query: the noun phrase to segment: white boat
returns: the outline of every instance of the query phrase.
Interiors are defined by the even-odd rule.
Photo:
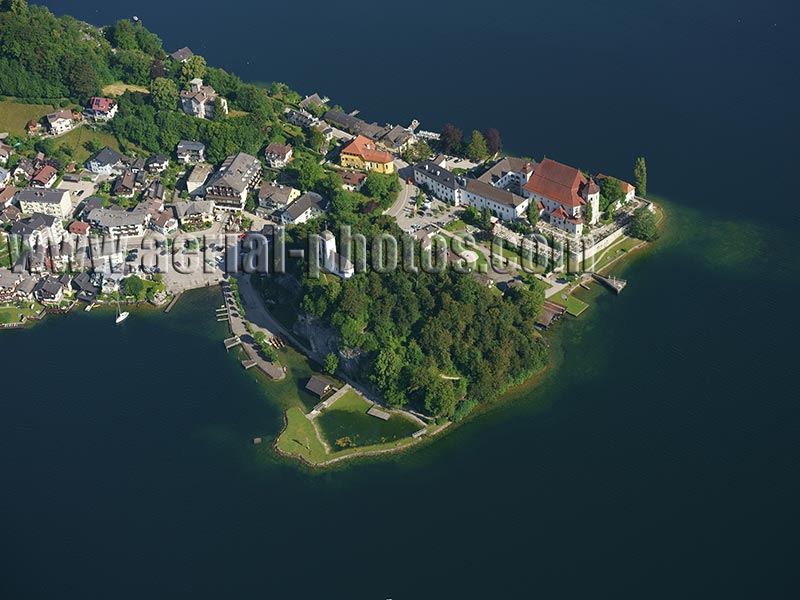
[[[88,304],[84,310],[86,311],[84,312],[90,312],[95,304],[91,303],[89,304]]]
[[[130,313],[126,311],[125,312],[121,312],[120,305],[119,301],[117,301],[118,308],[115,323],[118,324],[127,319]]]

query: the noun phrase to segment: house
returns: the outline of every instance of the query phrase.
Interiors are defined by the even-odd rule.
[[[153,174],[161,173],[167,169],[169,165],[169,161],[168,157],[162,154],[157,154],[148,158],[145,164],[146,170]]]
[[[89,102],[84,112],[87,116],[97,120],[107,121],[113,119],[117,112],[118,108],[118,104],[114,99],[101,97],[92,97]]]
[[[26,131],[30,134],[36,134],[40,132],[41,126],[39,122],[33,119],[26,124]]]
[[[112,208],[96,208],[90,212],[87,219],[91,226],[102,234],[117,237],[138,237],[143,235],[151,218],[150,213],[139,205],[132,210],[126,211],[118,207]]]
[[[595,224],[599,218],[599,186],[578,170],[545,157],[522,189],[523,194],[533,202],[541,205],[540,211],[553,225],[570,233],[581,235],[583,227],[583,219],[587,214],[587,205],[591,206],[591,217],[589,224]]]
[[[404,127],[397,125],[390,130],[379,139],[379,144],[391,151],[399,153],[408,147],[414,140],[413,134]]]
[[[367,175],[363,173],[350,170],[342,170],[337,172],[342,177],[343,183],[342,187],[347,190],[356,192],[360,191],[363,184],[366,179]]]
[[[258,193],[258,206],[255,213],[264,217],[269,216],[274,210],[283,211],[300,196],[300,191],[290,186],[281,185],[274,182],[264,182]]]
[[[284,225],[292,224],[296,225],[304,223],[325,213],[325,204],[322,196],[314,192],[306,192],[288,207],[281,215],[281,220]]]
[[[18,273],[6,268],[2,268],[0,271],[0,302],[8,302],[16,299],[16,293],[17,287],[22,280],[22,274]]]
[[[178,229],[178,221],[175,215],[175,211],[173,207],[167,207],[156,216],[151,219],[150,224],[152,229],[164,235],[168,235],[174,232]]]
[[[0,189],[4,186],[10,181],[11,175],[9,171],[1,167],[0,168]]]
[[[10,205],[0,210],[0,224],[13,223],[17,221],[21,218],[21,212],[15,205]]]
[[[16,180],[22,180],[28,183],[37,170],[32,161],[27,158],[21,158],[12,173],[12,177]]]
[[[95,284],[96,281],[85,271],[76,275],[72,280],[71,284],[73,289],[76,293],[76,299],[89,303],[95,302],[100,291],[100,287]]]
[[[265,157],[268,165],[272,168],[283,168],[292,160],[292,147],[290,144],[284,145],[282,144],[272,143],[267,146],[265,153]]]
[[[31,216],[14,222],[10,230],[10,234],[17,237],[30,247],[38,246],[42,244],[47,245],[59,244],[64,236],[64,231],[61,219],[53,216],[39,213],[36,213]]]
[[[341,152],[340,163],[347,168],[356,168],[361,170],[372,171],[385,174],[389,174],[394,172],[394,164],[392,155],[385,151],[377,149],[372,141],[362,135],[357,135]]]
[[[186,189],[190,196],[198,195],[202,195],[204,191],[204,185],[209,178],[213,171],[213,167],[208,164],[202,163],[194,166],[186,179]]]
[[[318,106],[322,106],[328,103],[331,100],[327,97],[321,97],[317,92],[309,96],[305,96],[305,98],[299,102],[299,106],[304,109],[308,109],[311,105]]]
[[[118,152],[107,146],[102,149],[93,155],[87,160],[86,165],[87,169],[93,173],[105,175],[112,175],[121,174],[126,167],[123,157]]]
[[[30,185],[34,187],[49,188],[54,184],[58,177],[58,171],[51,165],[47,164],[38,169],[31,180]]]
[[[309,380],[306,385],[306,390],[315,395],[321,398],[334,389],[333,384],[330,380],[314,374]]]
[[[179,201],[174,204],[174,211],[179,221],[181,227],[202,227],[213,222],[215,205],[213,201],[205,200],[199,200],[197,201]]]
[[[145,159],[141,158],[135,158],[123,157],[123,162],[129,170],[136,174],[142,173],[145,169],[146,163]]]
[[[145,189],[142,196],[144,200],[151,199],[156,199],[163,202],[165,198],[166,194],[166,188],[160,180],[153,180]]]
[[[305,128],[309,128],[316,125],[319,121],[318,119],[306,111],[303,110],[287,109],[286,113],[286,117],[289,123]]]
[[[342,111],[333,109],[327,111],[324,116],[324,120],[337,127],[356,135],[360,135],[368,138],[372,140],[378,140],[391,130],[392,128],[388,126],[379,126],[375,123],[370,124],[359,118],[352,115],[347,114]]]
[[[126,170],[116,178],[112,187],[112,195],[125,198],[131,198],[135,195],[136,179],[135,174],[130,169]]]
[[[180,96],[182,107],[185,113],[189,115],[210,120],[214,118],[215,104],[219,99],[219,106],[224,113],[228,114],[227,100],[217,94],[211,86],[204,85],[202,79],[197,78],[189,81],[190,89],[181,91]]]
[[[3,142],[0,142],[0,165],[6,165],[10,157],[14,152],[13,148]]]
[[[193,53],[188,47],[183,47],[169,55],[174,60],[181,63],[185,63],[188,59],[195,55]]]
[[[88,215],[93,209],[103,207],[104,201],[103,197],[97,196],[90,196],[89,198],[85,199],[81,207],[80,218],[84,221],[88,221]]]
[[[54,216],[60,219],[65,219],[72,213],[72,207],[69,192],[64,190],[54,189],[27,188],[17,192],[17,201],[22,212],[26,214],[40,213]]]
[[[607,178],[612,179],[616,179],[620,184],[624,195],[624,199],[620,202],[618,202],[615,208],[619,208],[622,203],[626,203],[632,201],[635,197],[635,186],[629,183],[619,179],[602,174],[596,176],[597,181],[601,181]]]
[[[37,282],[34,288],[34,297],[42,304],[59,304],[63,298],[65,292],[71,282],[71,277],[68,275],[63,275],[59,277],[52,275],[48,275]]]
[[[23,273],[22,279],[18,284],[16,288],[16,298],[22,301],[29,301],[33,299],[33,294],[37,281],[33,278],[24,274]]]
[[[227,157],[218,171],[212,175],[205,187],[205,199],[214,201],[218,208],[237,211],[243,210],[246,203],[248,191],[260,186],[263,167],[258,159],[248,154],[241,152],[234,155]]]
[[[54,135],[59,135],[65,133],[73,128],[72,111],[67,109],[60,109],[46,116],[47,125],[50,132]]]
[[[88,236],[90,227],[89,223],[81,221],[74,221],[69,224],[68,229],[68,233],[81,236]]]
[[[178,162],[185,164],[201,162],[205,160],[205,155],[206,147],[203,143],[195,141],[181,140],[177,146],[176,151]]]

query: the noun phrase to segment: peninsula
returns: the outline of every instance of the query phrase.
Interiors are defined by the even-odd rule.
[[[507,155],[497,129],[464,133],[451,123],[436,132],[422,130],[419,124],[371,123],[319,93],[303,96],[279,82],[262,89],[212,65],[186,47],[167,53],[158,37],[136,19],[97,27],[19,0],[5,0],[0,11],[0,328],[18,328],[49,313],[125,303],[172,307],[184,291],[218,284],[224,297],[215,316],[231,325],[225,348],[269,381],[300,377],[292,370],[298,351],[317,365],[318,373],[304,374],[296,405],[287,409],[283,433],[253,432],[256,446],[271,438],[276,451],[318,465],[405,449],[436,434],[545,368],[549,356],[545,331],[562,317],[579,317],[590,306],[572,293],[596,281],[618,294],[625,284],[607,275],[610,267],[640,245],[656,239],[661,209],[647,198],[645,160],[638,158],[629,178],[595,173],[557,161]]]

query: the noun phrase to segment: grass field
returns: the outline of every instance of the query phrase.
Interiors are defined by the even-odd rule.
[[[36,303],[33,303],[34,308],[30,309],[31,304],[4,305],[0,305],[0,324],[15,323],[19,322],[22,316],[30,317],[38,314],[43,308],[42,306]]]
[[[590,307],[589,305],[573,296],[560,292],[548,298],[548,300],[566,307],[567,313],[574,316],[578,316]]]
[[[353,391],[350,390],[331,407],[323,412],[317,419],[318,425],[328,445],[335,451],[338,447],[335,441],[345,438],[349,438],[356,448],[392,442],[411,435],[415,431],[420,428],[419,425],[397,414],[393,414],[387,421],[366,414],[372,404]]]
[[[326,459],[327,455],[324,446],[318,438],[313,425],[298,407],[293,407],[286,412],[287,426],[278,439],[277,446],[281,451],[300,455],[312,463],[318,463]]]
[[[82,164],[88,159],[91,154],[84,144],[92,139],[97,139],[102,145],[110,147],[118,151],[120,150],[117,139],[111,134],[105,131],[91,130],[88,127],[84,126],[75,129],[59,137],[54,139],[56,147],[71,147],[72,151],[72,157],[77,163]]]
[[[25,127],[28,121],[33,120],[38,120],[47,114],[53,111],[54,107],[50,105],[34,104],[20,104],[6,101],[0,103],[0,131],[7,132],[14,135],[19,135],[25,133]]]
[[[594,270],[599,271],[609,263],[623,254],[628,252],[635,247],[641,244],[641,240],[625,236],[623,236],[620,240],[602,252],[599,256],[595,257]]]
[[[103,88],[102,93],[106,96],[121,96],[126,91],[138,92],[142,93],[149,94],[149,90],[144,87],[136,85],[128,84],[118,81]]]

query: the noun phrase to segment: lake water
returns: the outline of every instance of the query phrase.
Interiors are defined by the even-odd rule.
[[[221,348],[225,330],[212,317],[216,291],[186,295],[171,314],[139,312],[118,328],[102,310],[48,319],[30,330],[0,334],[5,380],[0,398],[0,448],[3,482],[0,498],[0,598],[241,598],[505,598],[509,597],[708,598],[793,598],[797,587],[800,411],[795,389],[797,211],[794,196],[797,45],[790,28],[798,10],[787,3],[702,2],[693,4],[618,2],[612,7],[584,1],[549,4],[512,1],[496,7],[409,2],[391,7],[237,3],[233,9],[209,1],[185,17],[186,7],[142,0],[134,10],[172,49],[185,45],[252,81],[282,80],[304,92],[320,91],[378,121],[419,119],[432,130],[449,120],[465,128],[497,126],[511,149],[540,158],[542,154],[595,171],[628,177],[636,154],[648,157],[650,191],[667,198],[670,219],[659,245],[616,270],[630,282],[619,298],[597,289],[585,294],[592,307],[582,318],[562,321],[552,337],[554,363],[535,388],[513,392],[507,402],[419,451],[315,474],[249,444],[252,436],[278,433],[283,403],[297,390],[260,384]],[[49,1],[48,6],[100,24],[131,13],[132,9]],[[296,372],[309,367],[291,357]]]

